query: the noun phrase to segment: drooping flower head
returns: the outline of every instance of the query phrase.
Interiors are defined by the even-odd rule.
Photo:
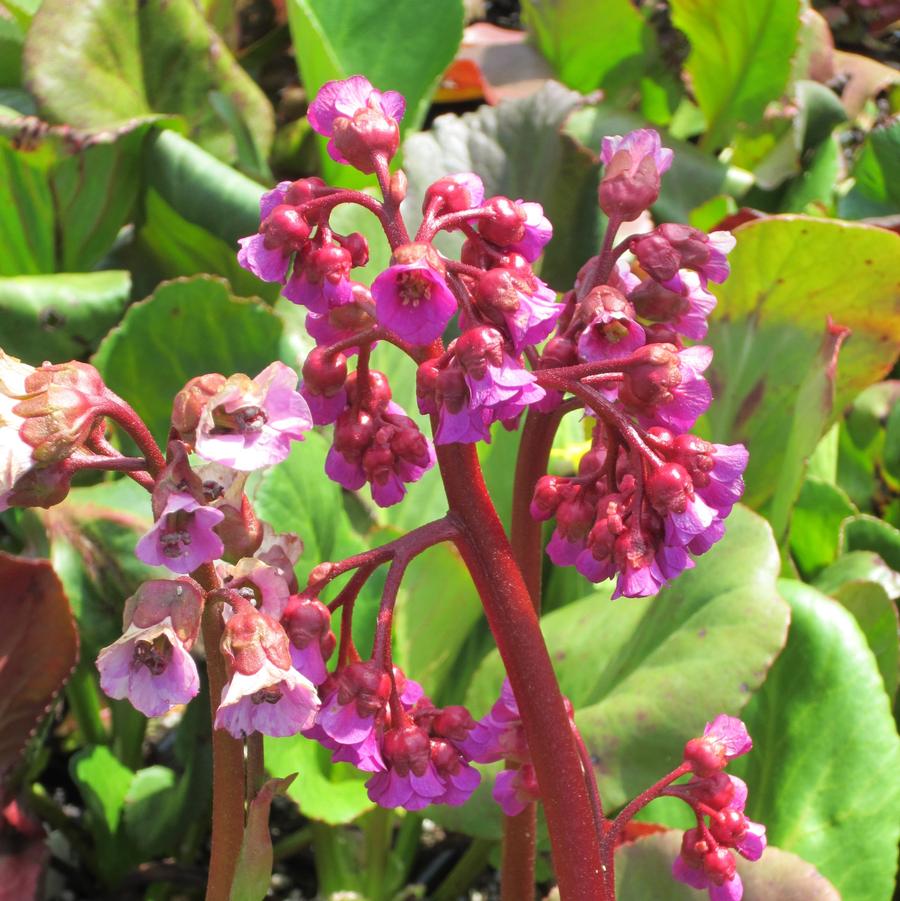
[[[199,692],[199,678],[197,668],[189,652],[199,633],[202,604],[202,590],[192,579],[182,577],[174,580],[152,580],[142,584],[135,595],[126,601],[124,615],[124,633],[120,639],[100,652],[97,661],[101,687],[108,696],[118,699],[127,698],[134,707],[147,716],[160,716],[176,704],[185,704]]]
[[[192,494],[184,492],[174,492],[169,495],[164,507],[152,528],[138,541],[135,552],[139,559],[151,565],[162,565],[177,573],[190,573],[202,564],[210,562],[222,556],[225,545],[213,529],[225,518],[222,510],[199,503]]]
[[[234,738],[244,738],[256,731],[275,737],[292,735],[311,727],[320,704],[314,684],[294,668],[291,661],[288,637],[278,622],[245,602],[225,624],[221,648],[228,664],[229,679],[224,687],[215,719],[215,728],[226,729]]]
[[[369,174],[375,171],[374,157],[381,156],[387,161],[395,155],[399,144],[399,123],[405,111],[405,99],[396,91],[379,92],[360,74],[347,79],[328,82],[320,89],[307,114],[309,122],[314,131],[328,138],[327,151],[335,161],[353,166],[364,173]]]

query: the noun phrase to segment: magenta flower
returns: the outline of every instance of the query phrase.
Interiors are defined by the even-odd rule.
[[[477,369],[471,368],[466,371],[465,376],[470,398],[469,404],[472,409],[487,411],[491,422],[513,420],[532,404],[542,399],[546,392],[537,383],[536,377],[504,350],[499,364],[487,361],[482,375]]]
[[[631,352],[646,343],[646,337],[643,327],[632,318],[623,310],[611,311],[600,309],[578,338],[577,346],[579,358],[584,362],[592,362],[627,356]]]
[[[305,306],[314,314],[323,315],[331,309],[349,303],[353,298],[353,282],[348,277],[353,265],[352,254],[339,244],[332,242],[319,245],[307,244],[299,254],[292,275],[281,294],[294,303]]]
[[[262,280],[268,282],[284,282],[290,263],[291,255],[281,247],[266,247],[265,236],[258,233],[238,239],[240,247],[237,258],[240,266],[252,273]]]
[[[281,181],[274,188],[262,195],[259,202],[260,212],[260,220],[264,222],[276,207],[285,203],[288,190],[291,185],[291,181]]]
[[[713,352],[709,346],[697,345],[678,351],[678,368],[681,380],[679,384],[671,388],[670,397],[663,402],[651,407],[650,411],[638,410],[638,418],[644,426],[661,425],[672,429],[677,432],[686,432],[693,426],[697,419],[709,406],[712,396],[709,384],[701,375],[712,362]]]
[[[661,175],[671,167],[673,153],[670,149],[662,148],[659,133],[649,129],[640,129],[623,136],[603,137],[601,151],[601,158],[605,168],[599,190],[600,206],[608,215],[616,217],[621,221],[632,221],[655,202],[659,195]]]
[[[293,666],[317,686],[324,683],[328,676],[326,662],[335,649],[335,637],[330,627],[331,616],[327,607],[316,599],[300,595],[293,595],[290,599],[281,618],[281,623],[290,641],[290,653]]]
[[[549,336],[556,324],[563,309],[556,299],[556,293],[544,283],[529,273],[507,268],[498,267],[483,274],[478,283],[479,306],[483,308],[493,321],[505,323],[511,339],[514,353],[519,354],[528,346],[537,344]],[[478,325],[471,322],[467,316],[460,316],[460,324],[463,331]]]
[[[524,236],[506,247],[508,251],[518,253],[530,262],[534,262],[541,254],[546,244],[551,240],[553,233],[553,226],[544,214],[541,204],[534,202],[526,202],[519,199],[516,203],[519,209],[524,215]]]
[[[704,854],[686,850],[684,843],[681,852],[676,858],[672,868],[672,875],[676,880],[699,890],[708,889],[710,901],[741,901],[743,894],[743,887],[740,877],[736,871],[733,855],[724,848],[719,847]],[[686,843],[691,833],[696,834],[697,830],[689,830],[685,835]],[[695,845],[698,841],[698,837],[693,837],[689,840]]]
[[[706,291],[703,281],[697,273],[683,268],[671,279],[662,283],[646,282],[629,296],[640,314],[655,321],[664,321],[678,333],[690,338],[699,340],[706,336],[708,329],[707,319],[717,303],[715,296]]]
[[[347,392],[343,389],[328,398],[322,394],[316,394],[301,385],[300,392],[307,403],[314,425],[325,425],[334,423],[339,416],[348,406]]]
[[[743,722],[737,718],[722,714],[710,723],[707,723],[702,737],[690,739],[685,745],[684,756],[685,762],[690,763],[694,773],[701,777],[711,777],[723,769],[732,760],[752,750],[752,741]]]
[[[475,724],[463,741],[459,743],[459,748],[469,759],[479,763],[490,763],[505,759],[526,763],[531,761],[516,701],[508,679],[505,677],[500,695],[488,714]]]
[[[237,260],[241,266],[266,282],[284,282],[292,255],[305,247],[310,233],[310,226],[297,207],[276,201],[281,192],[278,187],[264,195],[260,203],[261,209],[265,211],[257,234],[239,239],[240,248]]]
[[[197,427],[195,449],[200,456],[241,471],[249,471],[282,462],[289,454],[291,441],[302,440],[303,435],[312,427],[313,421],[305,399],[296,389],[298,376],[289,366],[277,361],[271,364],[252,380],[242,374],[232,376],[204,408]]]
[[[128,700],[137,710],[149,717],[162,715],[174,706],[189,702],[199,692],[199,677],[196,665],[188,651],[185,643],[175,631],[171,617],[167,617],[154,625],[141,627],[132,623],[118,640],[101,651],[97,659],[101,688],[111,698]]]
[[[397,262],[379,275],[371,286],[378,321],[403,339],[417,345],[427,345],[440,336],[457,309],[456,299],[444,280],[442,264],[429,246],[412,244],[395,250],[394,258]]]
[[[540,793],[534,768],[527,763],[516,769],[507,769],[497,773],[492,791],[492,795],[506,816],[515,816],[524,811],[529,804],[540,800]]]
[[[198,503],[192,495],[181,492],[173,492],[168,498],[164,508],[153,527],[138,541],[135,552],[139,559],[151,565],[162,565],[177,573],[189,573],[202,564],[210,562],[220,557],[224,550],[223,542],[213,529],[225,518],[221,510]]]
[[[274,737],[283,737],[295,734],[312,726],[319,703],[314,684],[291,667],[285,670],[266,658],[258,672],[248,675],[235,670],[224,688],[215,719],[215,728],[223,729],[237,739],[245,738],[255,731]]]
[[[337,162],[352,165],[364,172],[371,173],[374,169],[370,162],[372,156],[381,153],[390,158],[396,151],[399,140],[399,123],[405,112],[405,99],[396,91],[378,92],[365,77],[357,75],[344,80],[327,82],[320,90],[306,113],[313,131],[330,138],[327,147],[328,154]]]
[[[695,480],[697,494],[708,504],[717,510],[719,516],[723,518],[728,516],[733,506],[741,498],[744,488],[743,474],[749,459],[748,450],[741,444],[733,445],[713,444],[712,461],[713,465],[707,476],[709,482],[705,485]]]
[[[366,784],[370,799],[385,808],[403,807],[408,810],[418,810],[438,801],[447,791],[447,785],[438,773],[432,759],[430,738],[425,730],[410,723],[386,732],[383,739],[382,750],[387,769],[372,776]]]

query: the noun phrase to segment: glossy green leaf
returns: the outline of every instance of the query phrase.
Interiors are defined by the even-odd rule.
[[[287,738],[265,738],[266,769],[275,776],[298,771],[299,776],[288,789],[287,795],[298,803],[304,816],[333,825],[350,822],[375,805],[368,798],[364,785],[368,775],[345,763],[331,764],[331,752],[315,742],[300,735]]]
[[[575,706],[577,722],[595,762],[601,795],[608,809],[615,809],[678,764],[685,740],[702,731],[704,723],[722,711],[736,715],[765,677],[767,669],[784,644],[789,612],[774,588],[780,562],[767,522],[739,506],[729,519],[725,539],[655,598],[609,600],[609,589],[545,615],[542,626],[563,692]],[[498,694],[503,675],[501,661],[495,651],[485,660],[470,688],[467,701],[474,714],[483,715]]]
[[[258,296],[271,301],[278,296],[279,286],[262,282],[237,264],[238,238],[256,232],[259,224],[259,201],[265,188],[215,158],[193,142],[172,131],[163,131],[151,136],[144,161],[143,176],[146,187],[142,200],[135,252],[136,260],[125,259],[135,271],[138,290],[151,291],[159,280],[204,273],[218,274],[227,277],[234,291],[241,296]]]
[[[25,73],[30,89],[39,101],[43,112],[55,120],[83,128],[107,128],[135,118],[174,113],[184,117],[189,135],[221,159],[238,159],[237,138],[209,101],[208,94],[214,91],[228,98],[248,126],[263,154],[269,150],[274,132],[273,111],[265,96],[206,22],[194,3],[172,3],[161,0],[86,0],[74,8],[64,0],[45,0],[30,27],[25,50]]]
[[[0,217],[0,234],[12,250],[0,263],[0,274],[11,275],[92,270],[108,252],[118,234],[131,215],[138,190],[141,152],[148,127],[147,123],[128,123],[120,128],[98,133],[76,132],[69,128],[41,128],[32,136],[21,119],[9,120],[0,117],[0,168],[7,183],[0,188],[0,198],[8,203]]]
[[[834,562],[838,552],[841,522],[858,512],[845,493],[837,486],[809,477],[804,482],[792,511],[789,537],[791,554],[801,573],[808,578],[813,576],[826,566]]]
[[[291,33],[302,80],[311,99],[326,82],[363,73],[379,91],[396,90],[406,97],[407,111],[401,125],[404,132],[413,130],[421,124],[440,79],[453,58],[462,38],[463,4],[458,0],[447,0],[429,5],[426,15],[418,0],[343,0],[338,4],[328,0],[288,0],[287,8]],[[325,139],[319,139],[323,170],[329,181],[359,185],[362,177],[350,167],[333,162],[325,151]]]
[[[71,758],[69,768],[72,779],[77,784],[92,822],[93,831],[99,836],[106,836],[109,840],[117,833],[122,816],[125,802],[135,774],[120,762],[108,747],[100,745],[82,749]]]
[[[900,572],[900,530],[872,516],[860,515],[845,522],[842,529],[841,542],[842,551],[847,552],[864,550],[876,552],[893,570]]]
[[[610,90],[625,85],[634,87],[656,48],[654,35],[642,15],[629,0],[525,0],[522,4],[522,18],[542,54],[551,63],[561,82],[585,95],[600,87]]]
[[[853,330],[838,359],[833,407],[821,426],[823,431],[864,387],[879,380],[892,367],[900,341],[900,295],[896,289],[900,270],[900,236],[867,226],[790,216],[779,216],[750,222],[736,229],[737,246],[730,256],[731,276],[723,286],[714,286],[718,304],[711,321],[708,342],[717,352],[708,375],[716,400],[707,414],[713,440],[727,443],[744,442],[750,451],[745,502],[757,508],[769,500],[787,463],[796,470],[796,462],[785,460],[796,413],[820,417],[821,410],[804,411],[797,406],[801,387],[819,357],[829,315],[838,324]]]
[[[404,577],[401,596],[395,609],[393,647],[396,662],[411,676],[423,685],[427,694],[437,703],[458,703],[461,696],[454,665],[464,642],[472,629],[480,626],[486,629],[480,601],[465,565],[455,547],[446,544],[428,550],[411,563]]]
[[[875,216],[891,216],[900,212],[900,121],[895,120],[872,130],[867,136],[852,173],[856,183],[853,188],[841,201],[839,207],[841,216],[853,219]]]
[[[672,864],[680,849],[682,833],[674,830],[648,836],[617,848],[615,856],[617,891],[619,901],[649,901],[655,899],[670,901],[694,901],[702,896],[695,890],[672,879]],[[770,844],[759,861],[749,862],[737,855],[737,870],[744,886],[743,901],[841,901],[841,895],[810,863],[795,855]]]
[[[175,773],[166,766],[155,765],[137,771],[134,775],[125,797],[122,818],[127,836],[142,856],[162,855],[175,846],[178,837],[184,830],[183,816],[187,812],[178,808],[178,781]]]
[[[131,283],[128,271],[113,270],[100,272],[0,278],[0,347],[30,364],[39,365],[45,360],[60,362],[84,356],[94,350],[103,336],[119,319],[128,301]]]
[[[68,602],[61,584],[47,560],[27,559],[0,552],[0,611],[4,624],[0,640],[0,679],[4,688],[0,704],[0,786],[4,786],[26,743],[74,668],[78,657],[78,639]]]
[[[844,584],[832,593],[833,597],[853,614],[875,657],[887,692],[891,699],[896,698],[898,683],[898,669],[900,665],[900,619],[897,608],[885,588],[878,583],[866,581],[852,581]]]
[[[900,804],[900,785],[896,777],[900,763],[900,743],[877,664],[853,616],[835,601],[796,581],[782,580],[778,589],[791,604],[792,618],[788,643],[762,687],[742,715],[754,740],[754,750],[729,768],[749,783],[748,817],[766,824],[769,841],[808,860],[834,884],[844,901],[883,901],[893,890],[900,822],[895,814]]]
[[[159,441],[164,441],[168,433],[173,397],[191,377],[210,372],[220,372],[227,376],[239,371],[254,376],[277,358],[282,326],[277,316],[267,306],[231,296],[225,282],[208,275],[166,282],[149,298],[130,307],[121,324],[104,339],[94,357],[94,362],[109,386],[129,402],[144,420]]]
[[[535,95],[494,107],[484,106],[472,114],[439,116],[429,132],[413,135],[404,143],[404,157],[410,188],[405,210],[409,219],[419,219],[422,199],[428,184],[449,172],[475,171],[484,181],[487,195],[498,194],[541,203],[554,226],[554,238],[545,249],[540,275],[557,290],[567,290],[584,260],[596,250],[598,213],[596,203],[597,169],[569,136],[559,133],[569,113],[580,103],[580,96],[550,82]]]
[[[844,553],[832,564],[823,570],[813,581],[813,585],[824,593],[833,594],[846,583],[859,580],[877,583],[882,586],[893,601],[900,597],[900,574],[887,565],[879,555],[872,551],[851,551]]]
[[[727,190],[728,168],[717,160],[700,151],[692,144],[663,135],[664,145],[673,149],[675,154],[671,169],[663,176],[660,196],[652,209],[658,221],[687,221],[692,210]],[[621,110],[609,104],[602,103],[575,110],[566,123],[565,132],[571,135],[598,159],[603,136],[621,135],[635,129],[647,127],[647,122],[638,115]]]
[[[273,860],[273,852],[269,826],[269,814],[274,795],[285,793],[295,778],[295,774],[283,779],[272,779],[262,785],[248,807],[246,824],[229,897],[230,901],[259,901],[267,896],[271,880]]]
[[[749,4],[739,0],[671,0],[673,24],[687,36],[692,48],[686,64],[693,92],[707,119],[707,130],[703,140],[704,146],[714,150],[727,142],[740,122],[752,122],[761,116],[768,102],[779,97],[787,83],[797,42],[800,19],[800,0],[762,0]]]

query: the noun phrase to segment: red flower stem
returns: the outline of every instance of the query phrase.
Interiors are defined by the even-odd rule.
[[[206,602],[202,618],[202,631],[206,653],[206,663],[209,685],[212,732],[213,777],[211,850],[207,886],[206,901],[229,901],[236,863],[243,839],[245,804],[245,771],[243,742],[233,738],[227,731],[215,728],[215,716],[228,675],[225,659],[220,649],[223,626],[220,603]],[[192,574],[207,592],[215,591],[220,585],[212,564],[205,564]]]
[[[95,429],[90,436],[87,442],[88,448],[105,457],[116,458],[120,456],[119,451],[102,437],[102,431]],[[141,471],[126,471],[126,475],[151,493],[154,486],[154,480],[146,471],[147,465],[145,460]]]
[[[597,901],[602,871],[598,843],[594,829],[594,816],[572,730],[530,594],[484,483],[474,445],[452,444],[437,447],[437,455],[451,512],[461,524],[463,535],[457,543],[484,605],[485,613],[507,671],[518,704],[544,804],[561,898],[565,901]],[[517,901],[530,897],[534,891],[533,880]]]
[[[602,802],[600,798],[593,765],[590,754],[579,730],[573,725],[573,729],[584,773],[585,780],[594,810],[596,832],[599,838],[603,834],[605,821],[603,813]]]
[[[410,242],[408,231],[400,213],[400,203],[403,198],[397,198],[391,188],[391,176],[387,158],[382,154],[376,154],[373,158],[376,174],[383,197],[383,215],[382,220],[385,231],[392,249]]]
[[[361,566],[334,600],[327,605],[331,613],[340,608],[352,608],[360,591],[376,567],[375,565],[372,566]],[[345,616],[350,611],[345,611]]]
[[[604,851],[609,852],[613,851],[618,837],[629,821],[642,809],[662,794],[667,787],[679,778],[691,771],[691,763],[684,762],[634,799],[621,810],[606,833],[603,840]]]
[[[571,380],[578,380],[599,374],[615,373],[627,368],[635,362],[640,362],[635,353],[627,356],[611,358],[563,367],[544,368],[535,373],[539,380],[545,376],[549,378],[563,378]]]
[[[147,463],[143,457],[137,457],[96,455],[96,456],[79,455],[71,457],[67,461],[69,471],[73,473],[83,470],[91,470],[129,472],[135,472],[146,471]]]
[[[455,228],[474,219],[485,218],[492,216],[493,212],[479,208],[473,208],[424,220],[416,237],[416,241],[431,241],[436,233],[442,230],[447,230]]]
[[[610,216],[607,223],[607,227],[600,253],[592,261],[577,292],[577,299],[581,300],[596,286],[607,282],[616,260],[622,251],[613,251],[613,241],[622,223],[621,217]]]
[[[165,458],[149,430],[138,414],[123,400],[107,389],[108,399],[112,402],[103,412],[119,424],[135,442],[146,460],[148,472],[155,477],[165,466]]]

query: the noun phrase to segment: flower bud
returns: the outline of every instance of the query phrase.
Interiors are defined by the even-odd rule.
[[[520,290],[527,290],[527,286],[522,286],[521,279],[517,279],[512,271],[504,268],[494,268],[482,274],[478,281],[477,288],[477,299],[480,307],[505,313],[514,313],[520,307]]]
[[[277,205],[261,224],[259,230],[264,237],[264,245],[267,250],[279,249],[286,255],[301,250],[309,237],[310,227],[300,211],[294,207],[287,204]]]
[[[375,172],[375,158],[380,155],[388,160],[393,158],[398,150],[400,137],[398,121],[385,115],[379,107],[367,106],[355,112],[354,117],[339,116],[334,120],[332,141],[340,154],[345,158],[348,163],[364,174],[371,174]]]
[[[351,263],[353,267],[361,267],[366,265],[369,259],[369,247],[366,239],[360,232],[354,232],[348,235],[339,237],[338,240],[345,250],[349,252],[351,257]]]
[[[563,495],[560,490],[562,486],[568,483],[567,479],[562,478],[551,475],[546,475],[537,480],[530,507],[530,514],[535,520],[546,521],[553,517],[563,499]]]
[[[271,617],[256,610],[248,604],[243,606],[226,622],[221,641],[221,649],[230,662],[232,670],[243,675],[254,675],[269,661],[285,671],[291,667],[288,637],[278,622]]]
[[[623,382],[620,388],[620,398],[630,406],[654,406],[669,402],[673,396],[671,390],[681,383],[681,375],[678,356],[674,346],[662,344],[644,345],[631,354],[636,361],[626,368]]]
[[[176,395],[173,403],[172,426],[179,434],[182,440],[190,444],[194,443],[201,414],[207,404],[226,384],[226,377],[218,373],[212,373],[191,378]]]
[[[734,878],[736,871],[736,864],[733,856],[726,848],[718,847],[704,854],[703,863],[703,869],[715,885],[721,885]]]
[[[631,292],[629,297],[639,315],[652,321],[665,322],[677,319],[688,311],[690,307],[690,298],[673,291],[652,280],[646,280]]]
[[[481,236],[495,244],[502,246],[513,244],[521,240],[525,234],[525,213],[522,208],[507,197],[497,196],[484,202],[482,209],[490,214],[478,220],[478,230]]]
[[[350,251],[336,243],[329,243],[317,247],[308,245],[300,259],[300,263],[304,273],[311,283],[318,284],[327,279],[333,282],[337,282],[348,274],[352,265],[352,257]]]
[[[240,508],[229,504],[216,505],[225,517],[215,528],[216,533],[222,541],[224,547],[223,558],[229,562],[236,562],[244,558],[250,558],[256,553],[262,541],[263,535],[263,524],[256,516],[248,497],[242,494]]]
[[[661,175],[671,164],[673,155],[671,150],[662,147],[658,133],[648,129],[639,129],[623,137],[604,137],[601,154],[605,169],[598,191],[600,206],[606,214],[626,222],[636,219],[655,202],[659,195]]]
[[[550,340],[545,347],[540,362],[540,368],[544,369],[571,366],[578,362],[576,342],[569,338],[559,335]]]
[[[649,478],[646,485],[648,498],[656,511],[661,515],[672,513],[684,513],[689,502],[693,497],[694,487],[688,472],[684,467],[677,463],[663,463]]]
[[[680,259],[679,268],[687,268],[695,270],[699,270],[709,262],[711,255],[709,237],[703,232],[687,225],[672,223],[667,223],[660,226],[656,231],[677,253]]]
[[[335,424],[334,435],[334,447],[349,460],[359,460],[365,450],[371,443],[374,438],[377,428],[377,424],[371,415],[365,411],[356,411],[351,407],[344,411],[338,418]]]
[[[704,737],[690,739],[686,744],[684,751],[684,760],[692,765],[693,771],[700,776],[709,776],[725,768],[727,762],[726,751],[722,744],[713,739]]]
[[[332,397],[340,392],[344,387],[347,377],[347,358],[343,353],[339,352],[328,353],[324,348],[316,347],[308,355],[303,365],[302,372],[305,389],[314,394],[326,397]]]
[[[284,203],[291,206],[298,206],[329,191],[324,181],[318,176],[298,179],[290,184],[284,196]]]
[[[98,371],[89,364],[72,361],[64,364],[54,365],[46,364],[27,375],[24,380],[25,397],[13,407],[12,412],[23,419],[19,432],[22,439],[33,448],[33,459],[40,464],[56,463],[67,457],[77,445],[83,444],[98,418],[110,404],[110,396]]]
[[[385,672],[373,661],[359,661],[344,668],[339,675],[337,698],[339,704],[345,705],[355,701],[357,711],[360,717],[372,716],[384,708],[390,695],[391,683],[389,674]]]
[[[301,595],[294,595],[290,598],[282,616],[281,622],[292,644],[301,649],[314,642],[322,643],[330,632],[331,615],[327,607],[317,599]]]
[[[480,178],[472,173],[455,174],[440,178],[429,186],[426,192],[422,208],[424,213],[433,204],[435,215],[443,215],[473,208],[482,202],[484,191]]]
[[[469,392],[463,369],[457,362],[439,371],[437,379],[437,398],[439,403],[444,405],[452,413],[456,413],[468,402]]]
[[[503,358],[503,338],[500,332],[493,328],[485,326],[467,329],[456,341],[454,347],[456,357],[462,367],[472,378],[477,380],[483,378],[487,371],[487,365],[501,365]]]
[[[392,397],[390,385],[386,375],[379,371],[370,369],[361,396],[359,390],[363,387],[359,383],[359,370],[355,371],[348,376],[346,383],[346,390],[350,403],[355,405],[359,404],[367,410],[374,413],[385,410]]]
[[[723,845],[734,846],[743,838],[747,831],[749,824],[747,817],[740,811],[730,808],[720,811],[718,816],[710,818],[710,830],[714,838]]]
[[[410,724],[398,728],[394,728],[385,733],[383,741],[383,749],[384,755],[398,775],[405,776],[410,772],[417,776],[423,776],[430,762],[431,750],[431,742],[426,732],[417,726]]]
[[[432,733],[457,743],[463,742],[467,737],[469,733],[475,726],[475,722],[469,711],[461,705],[452,705],[442,709],[432,721]]]
[[[668,240],[656,230],[650,234],[632,239],[629,244],[629,248],[636,258],[641,267],[654,279],[661,281],[667,281],[675,277],[681,265],[681,256]]]

